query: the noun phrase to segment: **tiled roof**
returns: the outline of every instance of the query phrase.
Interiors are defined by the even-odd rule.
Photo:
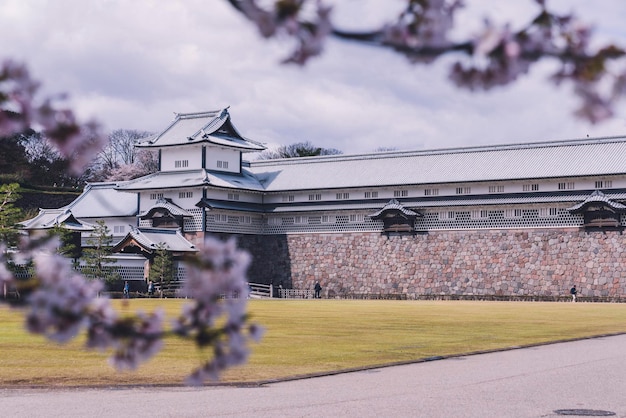
[[[396,199],[392,199],[380,210],[375,213],[368,215],[370,217],[375,219],[385,212],[391,210],[397,210],[405,215],[410,217],[414,217],[418,216],[418,213],[406,208]]]
[[[348,156],[342,155],[259,161],[250,162],[250,171],[256,175],[266,191],[281,191],[405,185],[422,185],[465,182],[554,178],[626,174],[626,136],[606,138],[478,147],[447,149],[429,151],[393,152]]]
[[[119,251],[121,244],[130,239],[134,240],[146,250],[151,252],[157,250],[160,244],[163,244],[165,249],[174,252],[197,252],[195,246],[185,239],[179,230],[160,228],[133,228],[113,249],[114,252]]]
[[[195,187],[200,186],[212,186],[226,188],[231,188],[244,189],[256,191],[263,191],[262,187],[255,177],[246,170],[240,175],[221,172],[210,171],[203,169],[198,170],[159,172],[118,185],[120,190],[136,191],[148,189],[150,190],[163,189]]]
[[[156,210],[161,209],[168,211],[171,215],[175,216],[186,217],[190,218],[193,217],[188,211],[173,203],[170,199],[161,198],[156,201],[154,205],[149,208],[144,215],[141,216],[141,219],[146,219],[150,217]]]
[[[137,215],[137,196],[133,194],[121,192],[116,189],[117,186],[125,183],[121,183],[92,183],[87,185],[80,196],[66,207],[71,210],[74,215],[79,218],[119,217],[131,217]]]
[[[38,216],[20,223],[25,230],[40,230],[51,229],[57,226],[61,226],[66,229],[78,232],[87,232],[92,231],[96,228],[91,223],[82,222],[77,220],[69,209],[62,208],[60,209],[40,209]]]
[[[235,148],[244,151],[260,151],[266,149],[260,143],[247,139],[240,135],[232,124],[228,108],[218,110],[194,113],[181,113],[175,114],[175,119],[164,131],[138,144],[137,147],[159,147],[176,146],[199,143],[210,143]]]
[[[608,206],[621,213],[626,211],[626,206],[618,202],[615,202],[606,195],[600,191],[596,190],[586,199],[582,202],[567,209],[571,212],[575,213],[579,211],[584,207],[590,204],[596,203],[598,202],[603,203]]]

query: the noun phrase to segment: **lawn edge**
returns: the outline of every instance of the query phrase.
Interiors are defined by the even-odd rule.
[[[418,359],[379,364],[336,370],[288,376],[284,377],[246,382],[215,382],[207,383],[198,387],[259,387],[271,384],[351,373],[391,367],[409,365],[455,358],[471,356],[551,345],[594,339],[626,335],[626,332],[616,332],[580,337],[526,344],[492,349],[480,350],[448,355],[436,355]],[[121,384],[117,385],[81,385],[65,386],[43,385],[19,385],[0,386],[0,390],[6,391],[33,390],[53,390],[57,391],[72,390],[113,389],[118,390],[144,388],[187,388],[194,387],[181,384]]]

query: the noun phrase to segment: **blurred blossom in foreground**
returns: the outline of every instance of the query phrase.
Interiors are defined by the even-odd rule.
[[[248,291],[246,273],[250,258],[246,252],[237,249],[234,239],[227,242],[211,240],[198,256],[189,258],[189,277],[181,291],[181,296],[193,298],[192,303],[184,305],[181,315],[175,319],[171,330],[164,329],[165,313],[161,308],[151,313],[138,312],[133,315],[120,317],[107,298],[99,294],[104,289],[101,281],[87,279],[71,267],[71,261],[53,251],[59,246],[58,238],[38,241],[25,238],[21,241],[18,262],[23,263],[33,262],[34,277],[24,282],[31,291],[25,302],[27,331],[42,335],[57,343],[66,343],[86,330],[86,348],[112,352],[109,361],[117,370],[133,370],[159,352],[167,335],[174,335],[187,340],[201,348],[212,348],[212,357],[186,379],[187,384],[199,385],[209,379],[216,380],[226,368],[245,363],[249,354],[248,344],[250,340],[259,341],[263,331],[259,326],[249,323],[246,311]],[[3,263],[0,267],[0,282],[9,285],[20,285]]]
[[[625,49],[610,43],[595,49],[590,48],[592,32],[591,27],[577,19],[573,14],[561,14],[550,11],[545,0],[536,0],[537,14],[521,29],[513,32],[509,21],[497,26],[486,18],[479,32],[454,41],[448,36],[455,27],[454,18],[457,12],[470,3],[459,0],[405,0],[406,5],[395,19],[368,30],[345,30],[333,25],[331,8],[321,0],[226,0],[255,26],[264,38],[291,38],[296,45],[292,54],[282,62],[304,65],[311,59],[320,55],[328,38],[332,37],[392,50],[407,57],[412,64],[429,64],[446,55],[459,56],[451,62],[449,77],[456,87],[473,91],[487,90],[511,84],[528,73],[533,65],[544,59],[557,61],[560,67],[549,79],[557,84],[567,81],[580,104],[573,114],[594,124],[614,116],[613,108],[625,94],[626,76]],[[347,2],[335,2],[335,8],[346,7]]]
[[[182,314],[173,324],[174,332],[182,336],[193,338],[199,347],[212,347],[213,357],[186,379],[188,384],[198,385],[207,380],[218,380],[221,372],[229,367],[245,363],[249,355],[248,344],[249,340],[259,341],[262,333],[261,327],[247,324],[248,318],[246,311],[248,292],[248,284],[246,278],[246,272],[250,262],[250,254],[237,249],[234,238],[226,242],[214,240],[206,241],[198,256],[190,261],[187,271],[187,278],[180,292],[181,296],[193,298],[193,302],[185,306]]]
[[[40,99],[36,97],[40,84],[32,79],[28,70],[25,65],[6,59],[0,63],[0,138],[26,132],[29,128],[40,132],[54,144],[62,156],[70,162],[70,170],[75,174],[80,174],[84,168],[102,148],[106,143],[106,136],[101,132],[100,127],[96,122],[92,121],[82,124],[78,122],[73,112],[66,108],[58,108],[57,104],[66,98],[62,95]]]

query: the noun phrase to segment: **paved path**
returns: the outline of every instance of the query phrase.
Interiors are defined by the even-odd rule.
[[[159,388],[61,390],[0,390],[0,416],[5,417],[248,417],[515,417],[557,417],[556,410],[575,409],[579,412],[604,411],[614,412],[616,417],[626,417],[626,335],[621,335],[457,358],[264,385],[259,387]]]

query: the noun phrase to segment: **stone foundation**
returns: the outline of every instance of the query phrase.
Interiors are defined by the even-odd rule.
[[[239,236],[240,246],[252,252],[254,259],[249,275],[252,282],[280,284],[287,288],[311,289],[318,280],[326,297],[342,297],[358,295],[402,295],[408,299],[439,295],[551,296],[567,295],[572,285],[576,284],[582,297],[620,297],[626,295],[626,236],[617,231],[587,232],[576,229],[526,229],[521,230],[487,230],[431,232],[423,235],[385,236],[378,233],[357,233],[245,236]]]

